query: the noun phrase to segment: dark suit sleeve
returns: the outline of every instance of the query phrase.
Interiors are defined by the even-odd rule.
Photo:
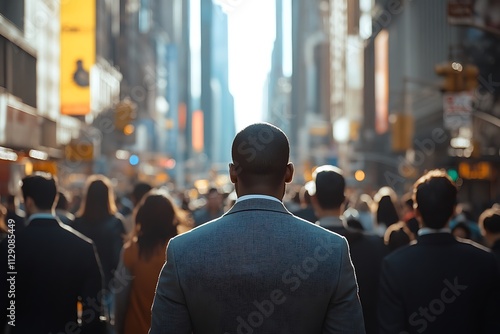
[[[323,333],[351,333],[356,334],[365,333],[364,323],[361,304],[358,295],[358,288],[353,266],[350,257],[347,241],[343,238],[340,249],[341,253],[340,260],[341,260],[337,287],[330,302],[323,327]]]
[[[390,265],[385,258],[382,264],[380,282],[378,314],[380,329],[380,334],[385,334],[383,333],[391,334],[405,332],[406,330],[406,315],[399,295],[398,295],[396,283],[393,280],[393,274],[390,269]]]
[[[83,308],[82,313],[82,334],[104,334],[106,331],[106,323],[101,318],[104,314],[102,303],[102,296],[104,295],[103,284],[103,275],[98,255],[93,243],[87,245],[82,253],[82,263],[86,264],[82,269],[83,282],[82,289],[79,294],[82,299],[82,304]]]
[[[188,334],[192,333],[190,318],[184,294],[180,285],[175,257],[173,240],[172,239],[167,247],[167,260],[161,272],[157,286],[152,308],[152,317],[150,334]]]

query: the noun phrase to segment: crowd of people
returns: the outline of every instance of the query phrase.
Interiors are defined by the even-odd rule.
[[[329,165],[317,167],[311,181],[301,186],[294,197],[287,193],[295,171],[289,160],[289,142],[281,130],[267,123],[258,123],[245,128],[234,139],[229,174],[235,192],[228,194],[215,187],[207,190],[201,207],[196,207],[184,193],[154,187],[144,182],[135,183],[130,195],[130,206],[116,198],[111,181],[104,175],[94,175],[88,178],[82,197],[76,203],[68,192],[57,185],[56,177],[38,172],[23,179],[19,196],[9,195],[4,206],[0,205],[1,248],[0,281],[16,284],[2,284],[0,295],[0,333],[131,333],[302,333],[500,333],[500,206],[496,204],[482,213],[477,220],[457,204],[457,188],[444,171],[429,171],[416,182],[411,192],[398,197],[392,188],[384,187],[374,194],[348,193],[343,170]],[[252,138],[265,138],[265,149],[251,150]]]

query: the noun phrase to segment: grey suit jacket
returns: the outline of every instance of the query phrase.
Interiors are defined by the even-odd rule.
[[[357,293],[357,285],[346,239],[334,233],[294,216],[279,202],[263,199],[249,199],[237,203],[222,217],[172,239],[167,247],[167,260],[160,275],[152,310],[152,323],[150,333],[194,334],[207,333],[215,334],[286,333],[313,334],[318,333],[364,333],[362,310]]]

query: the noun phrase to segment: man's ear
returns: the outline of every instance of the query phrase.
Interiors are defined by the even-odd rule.
[[[229,174],[231,182],[234,184],[237,182],[238,169],[236,165],[232,163],[229,163]]]
[[[293,179],[294,169],[293,163],[289,162],[291,163],[288,163],[286,168],[285,175],[285,183],[291,183]]]
[[[25,197],[27,198],[24,198],[24,204],[26,208],[27,208],[29,212],[34,212],[32,211],[36,210],[36,206],[34,201],[33,198],[29,197]]]
[[[313,207],[319,207],[319,203],[316,195],[311,195],[310,197],[311,203]]]

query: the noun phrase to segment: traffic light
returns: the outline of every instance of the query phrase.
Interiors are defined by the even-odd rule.
[[[412,144],[414,131],[414,122],[413,118],[411,114],[401,113],[396,113],[391,115],[389,119],[391,124],[391,146],[393,151],[398,152],[402,152],[412,148]]]
[[[477,78],[479,71],[476,65],[468,64],[464,66],[460,63],[456,62],[447,62],[449,63],[439,64],[435,66],[435,73],[445,78],[442,86],[442,90],[446,92],[452,92],[471,91],[475,89],[478,85]]]
[[[454,168],[449,168],[447,171],[448,176],[452,179],[453,182],[456,182],[458,180],[459,176],[458,171]]]

